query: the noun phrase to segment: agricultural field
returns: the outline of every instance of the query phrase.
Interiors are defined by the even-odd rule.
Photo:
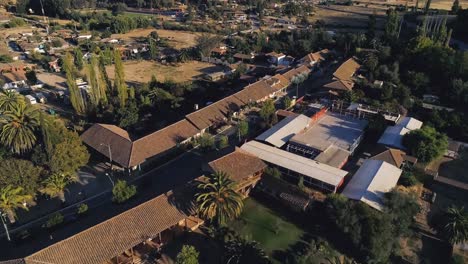
[[[348,27],[356,27],[367,28],[369,19],[369,15],[375,14],[377,17],[377,28],[383,28],[385,13],[385,9],[376,6],[371,8],[362,6],[347,6],[339,5],[321,6],[317,5],[315,14],[311,17],[311,21],[323,21],[327,26]]]
[[[198,33],[179,31],[163,30],[151,28],[146,29],[140,29],[134,30],[124,34],[113,34],[112,37],[113,38],[121,39],[125,41],[134,41],[139,38],[143,37],[147,37],[151,32],[156,31],[160,37],[168,39],[168,43],[172,48],[179,49],[191,47],[195,46],[196,42],[195,40]]]
[[[189,61],[191,62],[164,65],[160,63],[149,61],[128,61],[124,63],[124,68],[126,80],[131,83],[145,83],[150,81],[154,74],[159,81],[171,80],[179,83],[194,80],[204,74],[214,72],[222,68],[213,64],[196,61]],[[109,66],[106,68],[110,79],[114,79],[114,66]]]

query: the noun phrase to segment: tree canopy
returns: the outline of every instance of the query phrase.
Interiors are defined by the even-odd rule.
[[[407,134],[403,138],[403,144],[408,150],[410,154],[416,157],[423,162],[428,162],[432,160],[437,157],[441,156],[446,150],[448,146],[448,140],[445,134],[440,133],[436,131],[433,127],[425,126],[421,129],[415,130]]]

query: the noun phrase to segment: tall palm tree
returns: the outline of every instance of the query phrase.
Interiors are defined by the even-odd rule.
[[[35,131],[40,127],[40,117],[38,109],[28,104],[17,104],[12,110],[4,112],[0,120],[1,127],[0,136],[0,142],[11,149],[14,153],[20,154],[32,149],[35,144],[37,139],[35,133]]]
[[[50,196],[51,197],[57,197],[63,202],[65,202],[65,195],[64,191],[65,191],[67,185],[71,183],[76,182],[78,179],[76,175],[67,174],[61,173],[54,173],[51,175],[43,182],[44,186],[40,191],[41,192]]]
[[[224,250],[225,254],[224,258],[226,259],[226,264],[270,264],[271,262],[264,251],[256,241],[251,241],[244,239],[240,238],[236,238],[227,242]]]
[[[17,105],[21,104],[25,104],[25,101],[23,96],[13,91],[9,90],[5,90],[0,93],[0,113],[3,113],[8,111],[12,111]]]
[[[196,200],[198,204],[198,210],[201,216],[210,219],[215,219],[219,226],[226,224],[228,220],[239,216],[243,208],[243,199],[241,195],[235,191],[235,184],[228,176],[225,172],[218,171],[211,175],[206,183],[203,183],[198,186],[200,192],[196,194]]]
[[[448,209],[444,216],[444,222],[442,231],[449,241],[449,242],[453,244],[462,243],[468,240],[468,215],[463,207],[457,207],[453,206]]]
[[[27,210],[27,207],[24,206],[24,203],[28,200],[32,199],[31,195],[24,194],[24,191],[22,187],[15,188],[10,185],[0,189],[0,211],[6,213],[11,223],[14,223],[16,214],[15,211],[18,208],[23,208]]]

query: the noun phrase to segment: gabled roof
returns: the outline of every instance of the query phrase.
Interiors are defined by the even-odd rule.
[[[271,86],[264,80],[261,80],[256,82],[245,87],[244,89],[237,93],[232,96],[234,96],[245,104],[247,104],[251,102],[256,102],[263,99],[263,98],[267,97],[275,92]]]
[[[144,162],[147,158],[155,156],[168,150],[174,147],[178,144],[200,133],[198,129],[185,119],[141,138],[133,142],[132,154],[130,158],[129,167],[135,166]]]
[[[81,135],[83,142],[107,157],[112,156],[112,160],[122,166],[127,168],[136,166],[142,163],[147,159],[162,153],[174,147],[181,142],[196,135],[200,132],[196,127],[186,120],[182,120],[176,123],[134,141],[130,137],[128,132],[114,125],[100,124],[95,124]],[[111,154],[108,152],[110,147]]]
[[[287,88],[290,84],[289,80],[284,77],[284,76],[280,74],[276,74],[276,75],[264,81],[269,85],[270,85],[273,90],[276,91],[278,91]]]
[[[329,53],[329,50],[327,49],[323,49],[323,50],[315,52],[316,53],[309,53],[300,60],[304,63],[319,62],[325,60],[325,56]]]
[[[351,78],[357,71],[361,66],[360,64],[356,62],[353,58],[351,58],[346,61],[335,71],[333,75],[336,79],[343,80],[351,80]]]
[[[341,183],[348,172],[298,155],[254,141],[247,142],[240,148],[256,156],[264,161],[290,170],[333,186],[337,186]]]
[[[342,194],[347,197],[354,200],[359,200],[378,210],[383,210],[384,205],[383,202],[384,194],[388,192],[395,187],[402,172],[400,169],[384,161],[368,159],[363,164],[353,176],[351,180],[345,188]]]
[[[301,131],[307,128],[311,120],[310,118],[302,114],[297,116],[289,116],[282,120],[278,123],[257,137],[256,140],[263,141],[271,144],[276,147],[280,148],[284,145],[294,136]]]
[[[354,86],[354,82],[353,81],[341,80],[336,80],[331,82],[323,86],[326,88],[337,90],[347,91],[351,91],[352,90]]]
[[[93,264],[102,263],[147,240],[158,236],[158,234],[188,217],[188,211],[186,214],[185,209],[178,209],[172,201],[173,192],[161,195],[135,207],[106,221],[92,227],[39,251],[29,256],[24,259],[26,264],[46,263],[55,264]]]
[[[402,151],[397,149],[390,148],[372,157],[371,159],[384,161],[398,168],[400,168],[402,165],[405,159],[406,153]]]
[[[225,172],[233,180],[237,182],[241,181],[265,169],[267,166],[262,160],[255,156],[237,147],[235,151],[222,157],[218,159],[208,163],[210,167],[213,171],[218,171]]]
[[[239,111],[241,107],[245,105],[244,101],[240,99],[233,95],[231,95],[210,105],[203,108],[190,114],[186,115],[186,119],[192,123],[196,127],[201,130],[211,127],[215,123],[224,121],[228,116],[229,113],[235,112]]]
[[[340,168],[345,164],[348,159],[350,155],[350,152],[342,149],[338,147],[332,145],[324,151],[319,154],[315,159],[317,161],[331,166],[336,168]]]
[[[109,158],[109,147],[112,154],[112,160],[121,165],[128,168],[129,161],[132,150],[132,141],[129,136],[128,132],[114,125],[104,124],[95,124],[92,126],[81,135],[81,139],[88,145]]]
[[[292,69],[288,71],[283,74],[283,77],[287,79],[291,82],[292,82],[293,78],[301,74],[308,74],[311,72],[309,68],[307,66],[303,65],[297,68]]]

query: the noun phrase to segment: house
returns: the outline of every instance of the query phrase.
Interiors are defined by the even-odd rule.
[[[19,63],[5,63],[0,65],[0,71],[2,75],[2,78],[4,82],[3,89],[6,90],[14,90],[18,92],[24,92],[30,90],[30,86],[27,83],[26,70],[25,72],[26,66]]]
[[[300,76],[307,76],[309,75],[311,71],[307,66],[303,65],[296,68],[294,68],[288,71],[281,75],[285,78],[291,83],[294,82],[294,79]]]
[[[340,65],[337,69],[333,74],[332,82],[324,85],[324,87],[332,91],[339,92],[347,91],[351,91],[354,86],[354,77],[358,70],[360,69],[361,65],[356,62],[354,58],[350,58]]]
[[[59,63],[59,59],[60,58],[56,57],[54,59],[49,62],[48,63],[50,69],[54,72],[60,72],[61,70],[61,68]]]
[[[205,74],[203,78],[208,81],[212,82],[216,82],[221,80],[225,78],[226,76],[226,74],[222,71],[218,71],[220,72],[216,72]]]
[[[328,49],[324,49],[317,52],[311,53],[308,54],[299,60],[299,64],[303,64],[310,68],[318,66],[321,62],[325,61],[330,52]]]
[[[383,150],[369,159],[384,161],[398,168],[402,168],[406,166],[414,166],[417,162],[417,158],[412,156],[406,155],[406,153],[400,150],[391,148],[386,148]]]
[[[317,188],[324,192],[335,193],[339,187],[343,184],[345,177],[348,173],[348,172],[295,154],[255,141],[251,141],[242,145],[241,149],[246,151],[261,159],[272,167],[278,168],[284,177],[297,182],[301,176],[306,187]]]
[[[296,116],[289,116],[285,118],[263,133],[256,138],[257,141],[265,142],[275,147],[280,148],[287,144],[288,141],[294,136],[304,130],[309,126],[311,122],[310,118],[304,115],[298,115]]]
[[[395,187],[402,173],[402,170],[384,161],[371,159],[367,159],[353,176],[350,181],[345,187],[342,194],[350,199],[363,202],[380,211],[384,210],[384,195]]]
[[[247,196],[256,185],[261,178],[262,175],[267,166],[261,159],[237,147],[235,151],[208,163],[211,172],[225,172],[232,180],[236,182],[236,191],[245,196]]]
[[[388,147],[404,150],[405,148],[402,143],[403,136],[412,131],[421,128],[423,124],[422,122],[414,118],[410,117],[406,117],[402,119],[396,126],[388,126],[378,141],[378,143],[384,145]]]
[[[130,136],[128,132],[114,125],[100,124],[95,124],[87,130],[81,136],[83,142],[108,158],[112,157],[112,161],[118,164],[124,168],[136,169],[147,160],[159,158],[170,151],[196,137],[200,134],[199,130],[186,120],[182,120],[141,138],[135,140]]]
[[[254,60],[255,56],[254,54],[247,54],[238,53],[234,54],[233,58],[237,61],[246,62],[252,62]]]
[[[271,52],[266,54],[265,55],[269,63],[276,65],[281,65],[283,60],[286,58],[286,55],[282,53]]]

